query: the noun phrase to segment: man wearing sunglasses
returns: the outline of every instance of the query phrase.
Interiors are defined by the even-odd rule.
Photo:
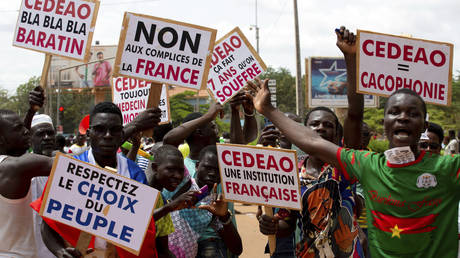
[[[442,147],[442,142],[444,138],[444,134],[443,129],[439,125],[435,123],[429,122],[428,125],[427,131],[423,134],[421,136],[419,142],[419,146],[420,150],[424,150],[431,153],[440,154]]]

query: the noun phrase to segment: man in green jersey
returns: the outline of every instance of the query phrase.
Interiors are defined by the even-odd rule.
[[[256,83],[248,83],[254,97],[253,101],[256,110],[269,119],[294,144],[309,154],[317,157],[331,165],[341,169],[350,180],[359,180],[364,190],[368,221],[369,244],[372,257],[431,257],[438,255],[445,257],[457,257],[458,246],[456,221],[458,214],[458,203],[460,199],[460,156],[442,156],[419,150],[418,144],[420,136],[427,128],[425,102],[414,92],[407,89],[401,89],[395,92],[389,97],[384,110],[384,126],[391,150],[385,154],[368,151],[344,149],[318,136],[314,131],[291,120],[271,105],[268,87],[268,80],[262,81],[256,79]],[[355,58],[356,48],[354,35],[343,27],[337,32],[337,45],[344,54],[347,63],[348,83],[353,88],[356,84]],[[361,122],[362,113],[354,118]],[[354,133],[360,135],[360,125]]]

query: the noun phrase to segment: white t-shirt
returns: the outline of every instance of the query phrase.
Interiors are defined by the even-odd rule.
[[[76,145],[78,144],[73,144],[69,149],[69,154],[74,155],[79,155],[84,152],[88,149],[86,142],[85,143],[83,146]]]
[[[0,219],[1,223],[0,232],[0,257],[6,257],[10,258],[37,257],[37,252],[33,227],[33,213],[31,208],[29,205],[33,199],[29,188],[28,194],[24,197],[20,199],[8,199],[0,194]],[[7,156],[1,155],[0,158],[0,162],[3,162]]]
[[[459,143],[457,139],[452,139],[448,144],[446,147],[445,151],[445,155],[458,154],[459,152]]]
[[[53,258],[55,257],[49,250],[44,243],[41,234],[41,227],[43,220],[37,212],[33,212],[34,234],[37,250],[37,256],[41,258]],[[36,177],[32,178],[31,184],[31,188],[32,200],[36,200],[41,196],[46,185],[48,178],[47,176]]]

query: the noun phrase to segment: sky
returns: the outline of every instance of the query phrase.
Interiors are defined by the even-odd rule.
[[[460,42],[460,33],[456,26],[460,26],[460,0],[407,0],[403,1],[393,0],[352,0],[346,1],[314,0],[298,0],[298,5],[302,74],[306,73],[304,59],[310,56],[342,56],[335,44],[336,40],[334,29],[343,24],[353,31],[359,29],[397,35],[410,35],[415,38],[419,38],[450,43],[454,44],[453,67],[454,75],[460,74],[460,51],[455,45]],[[255,48],[256,44],[255,30],[249,30],[256,22],[256,0],[102,0],[97,19],[93,42],[97,40],[103,45],[113,45],[118,43],[123,15],[125,11],[150,15],[210,27],[218,30],[217,39],[224,35],[236,26],[240,28]],[[257,25],[260,29],[259,49],[261,57],[267,65],[276,68],[281,67],[289,69],[294,76],[296,67],[293,1],[285,0],[257,0]],[[27,82],[31,76],[40,76],[45,54],[12,46],[13,36],[17,20],[21,0],[9,0],[0,2],[0,88],[7,89],[12,95],[19,84]]]

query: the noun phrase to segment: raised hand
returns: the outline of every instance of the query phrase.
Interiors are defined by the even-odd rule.
[[[270,146],[274,147],[278,146],[279,140],[279,139],[281,135],[280,131],[273,125],[267,125],[262,131],[261,135],[260,135],[258,143],[262,144],[264,146]]]
[[[340,29],[336,29],[335,32],[337,36],[337,40],[336,44],[338,48],[342,51],[344,55],[355,55],[357,50],[356,43],[356,35],[352,32],[345,28],[345,26],[341,26]]]
[[[223,110],[223,108],[221,104],[219,103],[214,103],[209,107],[208,112],[204,115],[211,117],[212,121],[213,120],[219,115],[221,119],[222,119],[224,115]]]
[[[161,120],[161,110],[157,107],[153,108],[151,108],[147,109],[139,114],[131,123],[136,127],[136,131],[138,132],[147,130],[152,128],[158,125],[158,124]]]
[[[29,101],[30,107],[34,109],[36,111],[43,106],[45,100],[44,91],[42,87],[40,86],[38,86],[33,89],[33,90],[29,92]]]
[[[245,90],[243,90],[234,96],[232,98],[230,101],[230,105],[232,109],[239,110],[240,106],[241,105],[242,105],[246,114],[253,114],[254,110],[254,106],[252,102],[252,99],[249,92]]]
[[[223,198],[222,194],[219,194],[216,200],[211,200],[211,203],[208,205],[202,205],[197,208],[202,209],[203,209],[208,211],[214,215],[218,216],[219,217],[223,217],[227,215],[228,207],[228,203],[223,200]],[[214,184],[214,185],[211,196],[217,196],[217,184]]]
[[[256,78],[255,82],[249,81],[247,82],[247,86],[250,91],[253,98],[252,99],[255,108],[259,113],[263,114],[267,111],[274,108],[271,103],[270,96],[270,92],[268,88],[268,78],[263,81],[256,77]]]
[[[169,203],[167,204],[172,210],[172,211],[184,209],[193,207],[196,202],[197,197],[196,197],[199,192],[200,191],[189,191],[182,194],[178,197]]]
[[[349,226],[343,222],[342,216],[339,215],[338,218],[339,228],[336,229],[333,234],[336,242],[339,248],[342,252],[349,252],[349,250],[353,248],[354,239],[355,239],[358,234],[358,230],[352,231],[351,230],[350,226]]]

